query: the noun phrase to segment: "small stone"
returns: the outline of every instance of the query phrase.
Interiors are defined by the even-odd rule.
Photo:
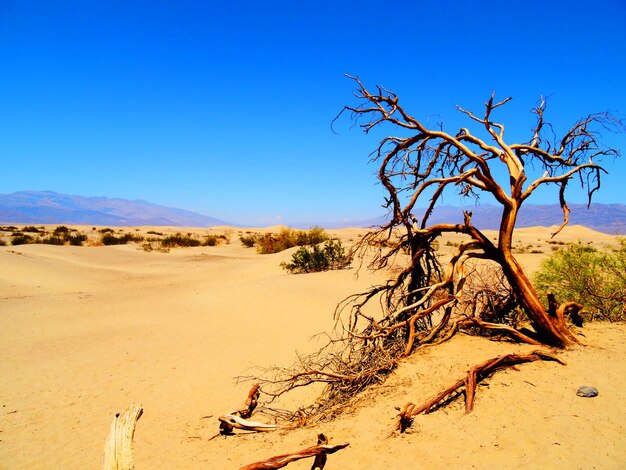
[[[598,390],[594,387],[586,386],[582,386],[576,391],[577,396],[583,397],[590,398],[598,396]]]

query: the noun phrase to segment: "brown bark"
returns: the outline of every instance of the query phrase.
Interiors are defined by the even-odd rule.
[[[547,311],[540,300],[538,295],[532,284],[515,258],[509,253],[503,255],[501,265],[504,273],[515,294],[517,299],[524,308],[539,339],[545,344],[561,348],[573,343],[577,342],[576,338],[570,333],[562,317],[550,317]]]
[[[349,446],[348,443],[336,445],[328,445],[326,437],[322,434],[318,435],[318,445],[312,446],[293,453],[278,455],[265,460],[244,466],[239,470],[272,470],[282,468],[292,462],[306,458],[316,457],[312,470],[316,468],[323,470],[326,462],[326,456]],[[324,442],[324,444],[319,444],[320,442]]]

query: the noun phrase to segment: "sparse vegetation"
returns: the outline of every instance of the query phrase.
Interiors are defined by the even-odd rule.
[[[72,231],[71,229],[66,226],[57,226],[53,232],[54,235],[57,236],[68,234]]]
[[[570,245],[565,249],[558,250],[547,259],[543,261],[540,269],[534,277],[535,284],[539,293],[545,298],[549,293],[554,294],[557,300],[564,299],[570,299],[585,306],[585,310],[581,314],[585,320],[595,320],[622,321],[626,320],[626,238],[621,238],[619,247],[612,251],[608,250],[602,251],[595,248],[581,243]]]
[[[15,232],[12,236],[11,245],[15,245],[13,246],[19,245],[35,243],[36,239],[33,237],[29,235],[20,233],[19,232]]]
[[[61,237],[51,235],[47,237],[42,239],[41,238],[41,243],[44,244],[54,245],[58,245],[60,246],[65,244],[65,240]]]
[[[340,240],[327,240],[323,245],[319,244],[300,247],[293,255],[290,263],[281,263],[281,267],[291,273],[306,273],[332,270],[343,269],[351,263],[353,257],[347,254]]]
[[[248,233],[244,236],[240,236],[240,240],[244,246],[249,247],[256,246],[259,253],[266,254],[277,253],[296,246],[316,245],[325,241],[329,238],[323,229],[319,227],[313,227],[307,231],[297,230],[286,228],[275,234],[271,233],[262,234],[258,233]]]
[[[101,239],[102,244],[107,245],[116,245],[127,244],[131,242],[140,242],[145,239],[141,236],[136,235],[129,233],[123,234],[118,236],[111,232],[114,231],[107,231],[103,232],[101,229],[102,234]]]
[[[192,247],[201,246],[202,244],[201,240],[192,236],[191,234],[182,235],[180,232],[173,235],[170,235],[161,240],[161,245],[168,248],[177,247]]]
[[[82,246],[83,242],[87,241],[87,237],[85,234],[75,233],[70,233],[65,236],[65,240],[71,245],[76,246]]]
[[[260,234],[249,234],[245,235],[241,235],[239,238],[244,247],[250,248],[255,246],[260,236]]]

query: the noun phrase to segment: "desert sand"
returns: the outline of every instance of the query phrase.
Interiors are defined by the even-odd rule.
[[[537,348],[459,335],[441,346],[422,349],[405,361],[386,383],[367,392],[345,413],[330,423],[295,430],[209,439],[218,432],[218,416],[240,408],[251,384],[236,383],[236,376],[258,373],[262,367],[292,364],[297,354],[314,350],[319,343],[311,336],[333,328],[332,313],[338,301],[384,279],[384,274],[355,269],[300,275],[287,274],[278,264],[289,259],[293,250],[264,256],[239,244],[238,229],[232,229],[232,243],[212,247],[176,248],[167,253],[142,251],[138,245],[72,247],[68,246],[26,245],[0,247],[0,401],[0,469],[84,469],[101,467],[104,442],[113,416],[135,402],[144,407],[135,435],[136,468],[201,469],[231,469],[314,444],[317,432],[324,432],[335,443],[349,442],[351,446],[330,456],[326,469],[378,468],[393,469],[482,468],[526,468],[611,469],[626,468],[626,325],[592,323],[579,331],[582,344],[560,353],[567,366],[542,361],[499,372],[479,387],[473,414],[464,415],[462,400],[430,415],[419,415],[408,434],[393,433],[397,408],[409,401],[422,402],[461,377],[470,366],[500,354],[531,351]],[[551,250],[548,227],[517,230],[516,241],[527,252],[518,255],[528,271],[534,271]],[[556,239],[603,245],[615,243],[614,237],[579,227],[568,227]],[[287,399],[284,404],[297,407],[315,400],[319,389],[312,388]],[[575,396],[582,384],[599,388],[599,396],[590,400]],[[362,228],[329,232],[349,242],[365,232]],[[143,227],[128,230],[175,232],[179,228]],[[309,469],[312,462],[305,460],[288,465],[289,469]],[[207,233],[208,229],[183,229],[190,232]],[[220,233],[227,229],[218,227],[209,231]]]

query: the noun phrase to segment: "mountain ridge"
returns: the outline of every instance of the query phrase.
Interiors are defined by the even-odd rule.
[[[56,223],[98,225],[131,226],[144,225],[196,226],[200,227],[232,224],[213,217],[207,216],[191,211],[154,204],[141,200],[131,200],[119,198],[95,197],[87,197],[63,194],[50,191],[23,191],[6,194],[0,194],[0,222],[5,223]]]
[[[158,205],[142,200],[131,200],[119,198],[75,196],[48,191],[23,191],[0,195],[0,223],[102,225],[125,226],[135,226],[142,225],[204,227],[220,225],[244,226],[244,224],[226,221],[187,210]],[[570,225],[583,225],[594,230],[610,234],[626,234],[626,204],[605,204],[593,203],[588,210],[584,204],[571,204]],[[473,211],[472,221],[478,229],[498,229],[502,210],[498,205],[478,205],[462,207],[445,205],[438,206],[429,219],[430,224],[447,223],[463,223],[463,210]],[[564,218],[559,204],[539,205],[526,204],[522,207],[516,224],[518,228],[533,226],[548,226],[559,225]],[[383,224],[385,220],[384,215],[366,220],[345,222],[329,221],[319,225],[327,228],[366,227]],[[309,228],[312,224],[292,224],[297,228]],[[417,209],[416,214],[420,219],[425,209]]]

